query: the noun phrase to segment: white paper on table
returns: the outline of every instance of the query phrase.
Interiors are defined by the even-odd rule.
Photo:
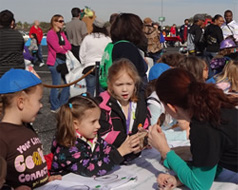
[[[127,183],[130,181],[135,181],[137,177],[136,176],[136,175],[131,173],[124,170],[115,170],[117,171],[110,172],[110,174],[99,177],[84,177],[76,174],[70,173],[64,176],[63,177],[61,181],[59,181],[59,180],[48,183],[41,187],[37,188],[37,190],[61,190],[65,189],[72,190],[109,190],[113,188]]]

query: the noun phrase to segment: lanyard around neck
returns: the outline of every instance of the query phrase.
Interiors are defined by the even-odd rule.
[[[128,112],[128,116],[126,120],[126,124],[127,134],[130,134],[132,130],[130,130],[130,126],[131,114],[131,110],[132,112],[131,107],[131,101],[129,104]]]

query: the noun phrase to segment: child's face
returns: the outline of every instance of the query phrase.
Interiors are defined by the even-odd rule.
[[[112,89],[111,89],[114,94],[119,102],[122,104],[124,103],[128,103],[133,94],[135,87],[135,83],[131,77],[125,72],[123,72],[119,74],[118,77],[112,85]]]
[[[85,111],[83,118],[78,122],[74,122],[74,126],[77,131],[83,136],[88,139],[93,139],[97,135],[98,131],[100,128],[99,120],[101,112],[99,108],[96,107],[96,108],[89,109]]]
[[[24,110],[23,108],[24,114],[22,115],[23,117],[23,122],[27,122],[29,123],[34,121],[40,109],[43,105],[42,105],[41,101],[43,94],[43,87],[38,85],[37,84],[35,91],[31,92],[27,94],[24,103]]]

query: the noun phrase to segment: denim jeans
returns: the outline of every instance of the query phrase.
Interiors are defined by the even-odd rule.
[[[93,98],[96,94],[96,76],[91,74],[89,74],[89,75],[85,77],[87,92],[90,93],[90,94]],[[99,87],[99,93],[104,91],[104,90],[98,83]]]
[[[56,110],[61,106],[66,103],[67,103],[68,100],[70,95],[69,91],[69,87],[66,87],[61,90],[60,88],[52,88],[50,94],[50,98],[51,110]],[[49,69],[51,73],[52,79],[52,84],[55,85],[59,85],[61,84],[61,80],[63,80],[65,84],[67,84],[66,83],[65,79],[62,79],[61,74],[56,69],[56,67],[60,64],[64,63],[66,61],[61,60],[57,58],[55,63],[54,66],[49,66]]]
[[[89,74],[89,75],[85,77],[86,83],[87,92],[90,93],[91,97],[92,96],[93,98],[96,87],[96,79],[95,75]]]
[[[43,60],[42,51],[42,47],[40,43],[38,46],[38,56],[37,57],[40,62],[40,63],[45,62]]]
[[[153,60],[154,64],[159,60],[163,53],[163,50],[160,50],[160,51],[153,53],[150,52],[149,54],[148,52],[149,58],[150,56]]]

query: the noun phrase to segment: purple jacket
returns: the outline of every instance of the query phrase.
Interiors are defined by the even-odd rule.
[[[65,54],[68,50],[71,50],[71,45],[68,40],[64,32],[61,32],[61,34],[65,41],[65,45],[61,46],[60,44],[59,46],[59,42],[57,34],[52,28],[47,34],[48,53],[47,64],[47,65],[52,66],[55,64],[56,58],[56,54],[59,53]]]
[[[34,59],[33,57],[30,53],[27,47],[25,45],[24,48],[23,55],[24,59],[31,61]]]

